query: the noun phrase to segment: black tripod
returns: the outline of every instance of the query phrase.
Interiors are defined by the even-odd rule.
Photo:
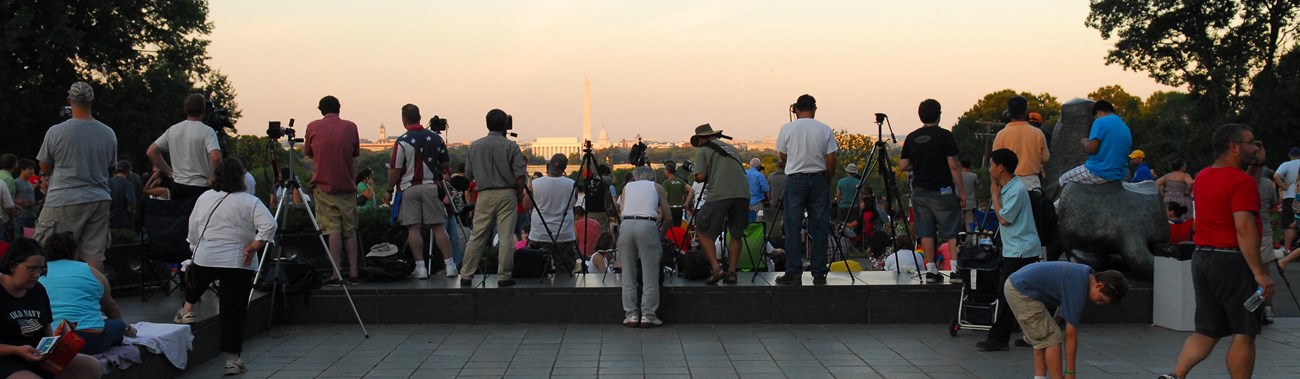
[[[890,241],[888,246],[896,246],[898,236],[897,219],[894,215],[904,215],[907,209],[898,190],[897,183],[891,161],[888,152],[888,146],[883,138],[883,130],[888,121],[888,116],[883,113],[876,113],[877,138],[864,166],[865,171],[859,184],[854,191],[854,199],[858,198],[863,187],[867,185],[871,171],[873,167],[881,177],[884,184],[884,194],[886,202],[886,213],[890,214]],[[924,266],[916,260],[914,253],[912,259],[917,268],[917,278],[924,282]],[[892,143],[898,143],[890,122],[889,127]],[[897,263],[898,255],[894,254],[896,262],[896,275],[902,272]],[[904,233],[910,241],[914,241],[911,235]],[[915,251],[914,242],[909,242],[912,246]],[[847,217],[843,222],[847,222]]]
[[[288,140],[289,146],[287,150],[288,158],[288,177],[280,178],[277,193],[277,203],[273,216],[279,226],[276,240],[268,242],[263,248],[259,270],[255,273],[254,282],[260,277],[270,255],[270,249],[272,245],[279,245],[278,241],[283,237],[286,216],[282,219],[286,209],[285,205],[291,198],[296,191],[300,191],[301,187],[294,173],[292,155],[296,144],[302,142],[301,138],[296,140],[290,132]],[[336,277],[343,278],[338,265],[335,261],[323,234],[320,234],[320,227],[316,217],[311,207],[311,199],[304,202],[303,207],[317,232],[319,240]],[[278,292],[281,297],[285,296],[284,289],[285,278],[278,277],[285,270],[279,269],[272,269],[270,274],[272,312],[268,313],[267,328],[271,328],[273,317],[275,300]],[[342,288],[365,338],[370,338],[348,289],[346,283]],[[283,245],[276,249],[276,262],[280,262],[283,257]],[[251,304],[253,294],[250,290],[249,299]],[[273,162],[273,169],[278,169]],[[273,161],[275,155],[271,155]]]
[[[552,231],[538,203],[530,183],[524,187],[531,204],[531,207],[538,217],[550,240],[550,249],[559,249],[560,245],[557,241],[557,236],[560,231]],[[544,266],[541,282],[545,282],[547,277],[546,270],[550,269],[552,273],[558,273],[557,259],[556,255],[558,251],[546,250],[545,255],[546,260]],[[567,198],[567,204],[574,204],[576,197],[577,188],[575,185]],[[559,227],[562,229],[566,219],[571,212],[571,209],[566,209],[562,214],[559,221]],[[573,277],[573,271],[569,270],[567,273],[569,277]],[[576,245],[572,248],[576,251]],[[576,254],[580,256],[583,254]]]

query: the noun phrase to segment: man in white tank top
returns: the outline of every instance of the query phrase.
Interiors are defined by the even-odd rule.
[[[619,259],[622,263],[622,302],[625,315],[623,325],[630,327],[655,327],[663,324],[657,316],[661,259],[663,251],[662,237],[671,223],[664,220],[671,213],[666,190],[655,181],[655,172],[647,166],[641,166],[633,170],[634,180],[626,185],[618,205],[621,221],[617,244]],[[639,274],[641,281],[641,303],[637,304],[637,280]]]
[[[523,200],[525,209],[533,211],[531,215],[531,227],[527,238],[529,246],[536,248],[542,248],[552,253],[556,273],[573,272],[577,255],[574,228],[574,216],[572,210],[576,197],[575,188],[575,181],[564,176],[568,163],[567,157],[562,154],[555,154],[547,164],[547,175],[533,180],[529,185],[530,190]]]

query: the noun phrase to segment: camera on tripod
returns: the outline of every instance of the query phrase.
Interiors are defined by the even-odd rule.
[[[269,121],[266,135],[273,140],[277,140],[283,137],[287,137],[290,142],[293,143],[303,142],[301,138],[296,138],[296,131],[293,127],[295,120],[291,118],[287,127],[282,127],[280,121]]]
[[[447,119],[440,118],[439,116],[435,115],[430,119],[428,124],[430,130],[436,132],[440,133],[448,129],[448,123]],[[508,123],[508,130],[510,127]]]
[[[648,164],[648,161],[646,155],[647,146],[642,141],[640,137],[638,137],[637,141],[631,148],[629,152],[628,159],[629,163],[636,167],[644,166]]]
[[[588,139],[589,140],[584,140],[583,146],[581,151],[587,154],[591,154],[593,151],[593,146],[592,142]]]

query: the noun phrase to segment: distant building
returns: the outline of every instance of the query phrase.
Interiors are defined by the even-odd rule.
[[[599,135],[595,148],[606,148],[610,147],[607,131],[603,126],[600,132],[599,131]]]
[[[532,141],[529,147],[524,147],[525,143],[520,143],[522,149],[527,149],[531,151],[533,156],[540,157],[544,159],[548,159],[555,154],[571,155],[582,151],[581,142],[572,137],[539,137],[534,141]]]
[[[760,140],[738,140],[732,141],[732,145],[741,150],[753,150],[757,151],[766,150],[776,150],[776,139],[773,137],[765,137]]]
[[[385,151],[393,147],[394,141],[388,138],[385,127],[382,123],[379,129],[378,139],[373,141],[365,139],[361,139],[360,147],[362,150],[378,152]]]

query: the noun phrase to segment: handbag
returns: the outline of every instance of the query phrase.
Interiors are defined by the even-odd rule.
[[[230,194],[229,192],[215,204],[205,222],[204,227],[196,244],[191,250],[191,255],[190,260],[192,260],[198,248],[202,242],[211,219],[215,213],[215,211]],[[196,264],[190,263],[191,268],[185,271],[185,276],[184,280],[187,288],[192,288],[197,284],[198,278],[193,268],[198,267]]]

